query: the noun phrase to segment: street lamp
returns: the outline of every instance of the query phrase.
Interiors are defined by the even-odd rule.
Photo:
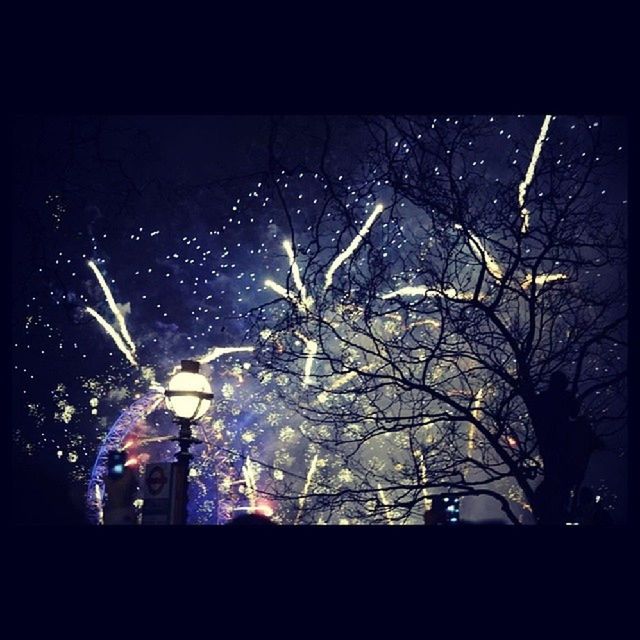
[[[206,414],[210,407],[213,395],[210,383],[200,372],[200,364],[196,361],[182,360],[180,371],[172,377],[165,391],[166,406],[174,415],[174,422],[180,426],[178,437],[173,439],[179,443],[179,451],[176,455],[174,484],[175,488],[175,516],[174,521],[178,524],[187,524],[187,516],[189,462],[192,458],[189,449],[192,444],[198,444],[202,442],[192,436],[192,424]]]

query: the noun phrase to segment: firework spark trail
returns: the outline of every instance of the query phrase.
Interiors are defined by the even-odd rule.
[[[361,229],[351,242],[347,248],[339,255],[336,258],[330,266],[326,274],[324,288],[325,292],[331,285],[333,280],[333,276],[335,272],[357,249],[360,244],[368,233],[373,225],[375,221],[382,212],[385,207],[381,204],[377,204],[372,213],[366,221]]]
[[[381,299],[390,299],[395,297],[408,296],[417,296],[434,297],[438,296],[453,297],[457,296],[457,291],[453,288],[448,288],[441,291],[436,289],[423,286],[406,286],[396,290],[382,295]]]
[[[519,186],[518,193],[518,198],[522,219],[521,232],[524,233],[528,232],[530,214],[529,210],[524,206],[526,193],[535,175],[535,170],[550,123],[552,116],[546,114],[541,129],[535,144],[533,154],[526,173],[525,178]]]
[[[395,291],[384,294],[380,297],[383,299],[390,299],[394,297],[406,296],[424,296],[431,297],[439,294],[435,290],[429,289],[425,286],[405,286]]]
[[[384,511],[385,517],[389,525],[393,525],[393,520],[391,519],[391,515],[389,511],[389,504],[386,499],[384,491],[379,482],[377,486],[381,502],[385,508]]]
[[[361,372],[368,372],[375,368],[376,365],[374,363],[366,365],[357,371],[353,370],[346,373],[337,378],[331,383],[327,389],[319,394],[316,399],[317,402],[322,403],[326,401],[329,396],[329,392],[333,391],[343,386],[358,375]]]
[[[250,507],[254,509],[256,505],[256,492],[255,473],[249,457],[248,456],[243,467],[243,475],[248,498],[250,503]]]
[[[283,246],[288,256],[295,285],[300,293],[301,303],[307,309],[309,309],[313,303],[313,298],[306,293],[306,288],[303,283],[293,250],[291,243],[287,240],[284,240]]]
[[[321,403],[325,402],[329,396],[328,392],[333,391],[343,386],[347,383],[352,379],[357,376],[357,371],[351,371],[336,379],[331,384],[326,391],[321,392],[317,397],[317,401]]]
[[[110,337],[111,337],[118,348],[133,366],[137,368],[138,363],[133,355],[126,346],[121,336],[115,330],[100,314],[90,307],[86,307],[85,310],[96,319]]]
[[[247,346],[243,347],[213,347],[201,357],[195,359],[203,364],[204,364],[212,361],[223,355],[240,352],[252,352],[256,349],[251,346]]]
[[[425,319],[413,322],[407,325],[407,330],[415,327],[422,326],[426,325],[435,328],[439,328],[441,325],[440,321],[430,318]]]
[[[100,488],[100,487],[97,483],[95,486],[95,501],[97,513],[97,521],[99,525],[103,525],[104,523],[103,501],[103,497]]]
[[[138,445],[141,446],[148,444],[173,440],[176,436],[171,435],[167,436],[160,436],[145,438],[140,438],[137,442]],[[126,445],[124,448],[128,448]]]
[[[492,275],[495,279],[500,280],[504,274],[502,267],[488,251],[484,245],[484,244],[473,232],[469,231],[471,249],[479,260],[485,264],[490,275]]]
[[[307,295],[295,257],[291,243],[287,240],[282,244],[288,256],[294,282],[300,293],[299,298],[286,288],[269,279],[265,281],[265,286],[271,289],[297,306],[303,311],[308,311],[313,303],[313,298]],[[331,264],[326,274],[324,290],[328,289],[332,282],[334,273],[356,250],[373,225],[375,221],[385,208],[382,204],[377,204],[372,212],[356,236],[349,245]],[[298,334],[304,342],[307,355],[304,374],[303,385],[309,384],[313,362],[318,350],[317,342]]]
[[[479,420],[480,412],[480,404],[484,397],[484,389],[482,388],[476,392],[472,405],[471,413],[475,419]],[[469,457],[474,447],[475,426],[473,423],[469,423],[469,427],[467,439],[467,456]]]
[[[541,286],[547,283],[560,280],[564,280],[569,277],[565,274],[541,274],[535,277],[535,280],[533,278],[531,274],[527,274],[527,275],[521,286],[523,289],[527,289],[535,281],[536,285]]]
[[[303,384],[305,386],[309,384],[311,380],[311,373],[314,359],[318,351],[318,344],[315,340],[307,338],[305,335],[299,332],[295,332],[295,335],[299,337],[304,343],[307,354],[305,365]]]
[[[88,261],[88,265],[94,273],[105,295],[107,302],[119,325],[121,334],[127,344],[131,354],[136,354],[136,347],[127,329],[124,317],[118,307],[107,283],[103,276],[93,261]]]
[[[298,306],[302,311],[307,311],[307,308],[303,302],[291,292],[282,286],[275,282],[269,279],[265,280],[265,286],[271,289],[294,304]]]
[[[428,501],[429,500],[426,486],[427,482],[427,478],[426,465],[422,451],[419,447],[417,450],[418,463],[418,467],[420,474],[420,480],[422,484],[422,491],[425,510],[426,512],[429,506]]]
[[[468,300],[473,298],[473,292],[458,292],[455,288],[451,287],[441,290],[436,289],[423,286],[406,286],[391,292],[381,295],[381,299],[390,299],[395,297],[408,296],[418,296],[433,297],[440,296],[454,300]]]
[[[302,493],[298,501],[299,508],[295,518],[294,524],[298,524],[306,499],[306,495],[310,487],[313,476],[315,474],[318,458],[318,454],[315,454],[311,462]]]

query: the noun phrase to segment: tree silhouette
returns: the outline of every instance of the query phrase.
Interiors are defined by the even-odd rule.
[[[495,119],[485,117],[402,117],[358,119],[359,163],[338,171],[332,156],[333,139],[329,119],[315,166],[288,166],[278,153],[277,130],[272,141],[273,186],[291,226],[282,257],[290,265],[286,282],[267,282],[275,300],[254,311],[256,352],[263,370],[288,381],[279,387],[283,400],[300,414],[299,435],[315,452],[304,487],[273,495],[298,507],[301,522],[335,521],[336,514],[371,523],[420,522],[432,494],[441,492],[494,498],[513,524],[539,517],[543,506],[534,490],[545,473],[535,437],[539,430],[536,399],[554,371],[565,371],[585,417],[597,432],[606,436],[626,426],[626,237],[624,207],[614,192],[624,188],[614,126],[608,119],[529,116]],[[304,229],[296,228],[288,212],[296,205],[281,181],[301,170],[315,172],[323,211]],[[331,461],[319,468],[318,457]]]

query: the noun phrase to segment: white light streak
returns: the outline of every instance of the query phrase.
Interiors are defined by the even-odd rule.
[[[100,525],[104,524],[103,503],[102,493],[101,492],[100,487],[96,482],[95,489],[96,504],[98,512],[98,524]]]
[[[484,397],[484,389],[482,388],[476,392],[472,405],[472,415],[476,420],[480,420],[480,404]],[[467,456],[469,457],[474,447],[474,438],[476,429],[474,423],[469,423],[469,427],[467,437]]]
[[[345,250],[339,255],[336,258],[330,266],[326,274],[324,288],[325,292],[331,285],[333,280],[333,276],[335,272],[356,250],[371,228],[377,218],[382,212],[385,207],[381,204],[377,204],[372,213],[366,221],[364,225]]]
[[[434,328],[439,328],[441,325],[440,321],[436,320],[432,318],[426,318],[428,319],[419,320],[411,323],[406,327],[409,329],[419,326],[423,326],[425,325],[430,326]]]
[[[256,505],[256,492],[255,473],[250,459],[248,456],[243,467],[243,475],[248,498],[252,509],[255,509]]]
[[[471,292],[458,292],[454,287],[449,287],[440,291],[435,289],[424,286],[406,286],[394,291],[382,295],[381,299],[390,299],[395,297],[408,296],[421,296],[430,297],[443,296],[450,299],[457,300],[465,300],[472,299],[474,294]],[[425,324],[438,322],[434,320],[429,321],[425,321]]]
[[[535,283],[537,286],[541,286],[549,282],[557,281],[561,280],[565,280],[569,277],[565,274],[559,274],[541,274],[535,277]],[[522,283],[522,288],[526,289],[531,286],[531,285],[534,280],[531,274],[527,274],[526,278]]]
[[[121,336],[114,329],[100,314],[90,307],[86,307],[85,310],[96,319],[103,328],[107,334],[111,337],[118,348],[132,365],[136,367],[138,366],[136,359],[126,346]]]
[[[224,355],[241,352],[253,352],[255,348],[251,346],[246,346],[242,347],[213,347],[201,357],[195,359],[204,365]]]
[[[427,491],[426,486],[427,482],[427,478],[426,465],[422,451],[419,447],[417,450],[418,466],[422,485],[423,502],[424,500],[425,511],[427,511],[429,506],[429,500]]]
[[[299,519],[306,500],[306,496],[309,489],[311,485],[312,479],[316,469],[318,458],[318,454],[315,454],[311,462],[302,493],[298,501],[299,508],[296,516],[294,524],[298,524]]]
[[[265,280],[265,286],[271,289],[277,293],[282,297],[288,299],[291,303],[296,305],[303,311],[307,311],[307,307],[304,305],[306,304],[291,292],[277,283],[269,279]]]
[[[120,328],[120,332],[127,344],[131,354],[136,354],[136,347],[127,329],[123,314],[120,311],[104,278],[93,261],[88,261],[88,265],[94,273],[105,295],[108,304],[117,321]]]
[[[345,374],[334,380],[328,388],[328,391],[333,391],[346,384],[352,379],[357,376],[357,371],[351,371]],[[327,391],[323,391],[318,395],[317,400],[320,404],[327,400],[329,395]]]
[[[322,403],[328,399],[329,393],[347,384],[351,380],[357,376],[359,371],[350,371],[340,376],[333,381],[326,390],[320,393],[317,397],[317,402]],[[360,369],[361,372],[366,372],[375,368],[375,364],[369,364]]]
[[[546,115],[545,117],[535,144],[531,160],[528,167],[524,181],[519,185],[518,194],[518,199],[521,210],[522,223],[520,232],[525,233],[528,231],[530,214],[529,210],[524,206],[526,193],[535,175],[535,170],[550,123],[552,115]]]
[[[311,296],[307,296],[306,289],[303,283],[298,265],[297,264],[291,243],[287,240],[284,240],[283,246],[288,256],[293,277],[296,286],[300,293],[301,304],[306,308],[309,309],[313,303],[313,299]]]
[[[383,299],[390,299],[395,297],[408,296],[423,296],[432,297],[440,293],[425,286],[405,286],[395,291],[384,294],[380,297]]]
[[[314,340],[308,338],[298,331],[294,333],[304,342],[307,355],[305,366],[303,384],[305,386],[310,383],[311,373],[314,359],[318,351],[318,343]]]
[[[385,508],[384,509],[385,518],[386,518],[389,525],[393,525],[394,524],[389,511],[389,505],[386,498],[384,491],[379,482],[377,486],[379,495],[381,502]]]
[[[499,280],[503,277],[504,273],[501,266],[487,250],[483,243],[473,232],[469,231],[471,249],[479,260],[485,264],[490,275]]]

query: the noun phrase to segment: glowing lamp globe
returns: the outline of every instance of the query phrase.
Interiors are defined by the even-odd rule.
[[[195,421],[204,416],[210,408],[213,395],[210,383],[205,376],[200,373],[200,365],[197,361],[183,360],[181,364],[181,370],[171,378],[165,391],[166,407],[180,420]]]

